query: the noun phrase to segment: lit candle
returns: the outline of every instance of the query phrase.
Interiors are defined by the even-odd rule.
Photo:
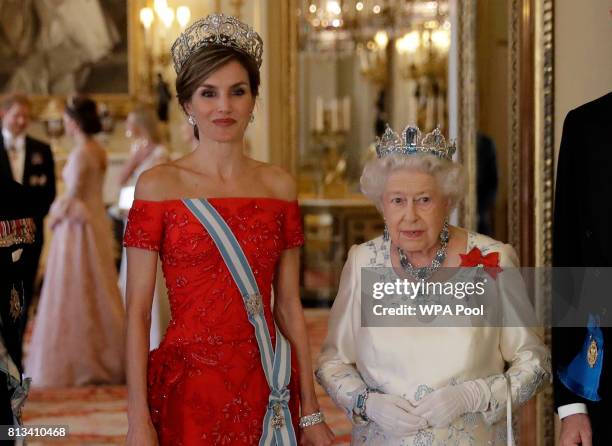
[[[153,9],[146,7],[140,10],[140,21],[144,28],[145,32],[144,31],[145,45],[146,47],[150,47],[151,43],[150,34],[150,28],[154,19]]]
[[[350,129],[350,117],[351,119],[350,112],[351,103],[350,101],[350,97],[347,96],[343,98],[342,107],[342,115],[343,121],[342,130],[346,131],[347,133]]]
[[[362,72],[366,72],[368,68],[368,62],[367,57],[366,50],[362,48],[359,52],[360,66]]]
[[[445,110],[445,101],[444,96],[443,94],[439,94],[437,98],[437,120],[436,125],[440,127],[443,131],[446,127]]]
[[[160,19],[161,19],[167,31],[170,29],[174,20],[175,14],[173,9],[169,7],[166,7],[160,15]]]
[[[338,100],[335,98],[331,100],[330,105],[330,115],[331,131],[336,133],[339,129],[339,113]]]
[[[418,106],[416,98],[416,93],[417,83],[415,79],[410,79],[407,81],[408,99],[408,103],[407,105],[408,109],[407,113],[408,117],[408,124],[417,125],[417,116]]]
[[[426,101],[426,119],[425,123],[426,131],[431,131],[435,125],[434,120],[435,97],[429,94]]]
[[[176,11],[176,18],[178,23],[182,30],[184,30],[189,22],[189,21],[191,17],[191,12],[188,6],[179,6]]]
[[[317,96],[315,104],[315,131],[320,132],[324,132],[324,103],[323,98]]]

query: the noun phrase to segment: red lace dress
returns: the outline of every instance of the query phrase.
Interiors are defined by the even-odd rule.
[[[172,317],[164,338],[159,347],[150,353],[148,365],[148,395],[150,411],[161,445],[185,446],[192,445],[256,445],[261,437],[263,420],[269,396],[269,389],[262,367],[253,327],[248,321],[242,298],[216,246],[204,228],[179,199],[156,202],[135,200],[130,212],[124,240],[124,246],[159,251],[168,291]],[[303,239],[298,203],[269,198],[218,198],[208,200],[226,221],[243,248],[257,281],[263,299],[265,315],[274,346],[275,330],[270,304],[272,283],[282,250],[302,245]],[[290,407],[295,425],[298,417],[297,370],[292,366],[292,374]]]

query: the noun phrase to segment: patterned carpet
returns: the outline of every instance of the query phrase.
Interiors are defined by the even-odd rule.
[[[109,386],[105,387],[89,387],[68,389],[40,390],[32,390],[24,410],[24,424],[29,425],[61,425],[68,426],[70,436],[65,440],[28,441],[28,446],[34,446],[43,444],[64,445],[122,445],[127,431],[127,415],[126,388],[122,386]],[[335,445],[348,445],[350,441],[350,424],[342,411],[338,410],[317,384],[317,394],[322,408],[336,436]],[[327,329],[328,309],[309,309],[305,311],[311,349],[314,358],[317,357]]]

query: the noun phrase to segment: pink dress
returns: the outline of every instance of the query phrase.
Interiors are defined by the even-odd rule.
[[[119,384],[125,382],[125,317],[117,282],[117,277],[112,248],[114,243],[110,224],[102,198],[104,171],[97,156],[86,149],[78,148],[70,154],[63,172],[66,193],[54,202],[49,215],[50,225],[53,231],[42,290],[29,351],[25,363],[25,375],[32,377],[32,387],[65,387],[95,384]]]

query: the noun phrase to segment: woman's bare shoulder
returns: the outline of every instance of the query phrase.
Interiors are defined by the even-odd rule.
[[[144,200],[159,201],[165,200],[171,197],[173,191],[176,187],[176,184],[180,182],[181,172],[182,168],[176,165],[176,162],[169,162],[159,164],[145,171],[140,175],[136,184],[135,194],[135,198]]]

